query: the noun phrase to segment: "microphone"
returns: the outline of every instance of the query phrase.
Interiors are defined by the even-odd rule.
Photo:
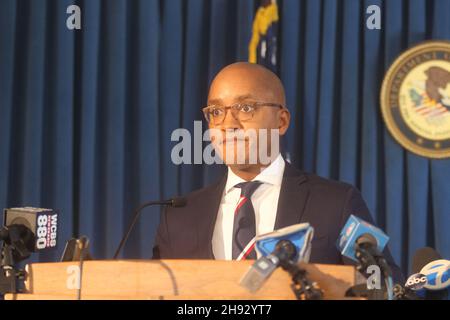
[[[60,260],[61,262],[74,261],[80,261],[83,257],[85,261],[86,260],[93,260],[91,253],[89,251],[89,240],[86,236],[82,236],[78,239],[76,238],[72,238],[67,240],[62,256]]]
[[[259,290],[272,274],[278,266],[280,266],[282,259],[285,264],[286,260],[292,259],[296,256],[297,251],[295,247],[290,240],[279,240],[276,244],[274,251],[267,256],[263,256],[256,260],[255,262],[241,280],[240,284],[245,287],[251,292],[253,293]]]
[[[122,239],[114,255],[113,259],[117,259],[118,255],[125,244],[127,240],[130,235],[132,230],[138,219],[142,210],[143,209],[149,206],[158,205],[162,205],[176,207],[184,207],[187,203],[187,199],[183,197],[176,197],[171,199],[165,200],[150,201],[143,204],[134,211],[134,216],[128,228],[126,233]]]
[[[298,300],[321,300],[323,297],[323,292],[318,285],[317,282],[312,282],[307,278],[306,274],[307,274],[306,270],[300,268],[297,264],[294,259],[297,254],[296,248],[292,242],[288,240],[282,240],[276,245],[279,252],[277,256],[280,260],[280,266],[291,275],[293,283],[292,282],[291,287]]]
[[[306,277],[306,271],[298,268],[297,263],[301,261],[308,262],[314,230],[308,223],[294,225],[259,236],[255,238],[255,247],[257,251],[261,256],[249,269],[239,283],[251,292],[255,292],[261,288],[277,267],[281,266],[285,271],[289,272],[292,277],[293,283],[292,287],[297,298],[316,299],[320,299],[322,294],[316,283],[311,283]]]
[[[19,262],[28,258],[32,252],[54,248],[57,244],[58,218],[58,214],[55,210],[29,207],[18,208],[4,209],[4,225],[0,230],[0,240],[4,242],[3,247],[7,246],[11,246],[12,256],[15,262]]]
[[[430,290],[437,291],[443,289],[447,289],[450,285],[450,260],[441,259],[439,260],[433,261],[426,265],[421,271],[422,274],[426,275],[427,279],[427,283],[423,286]]]
[[[370,251],[373,253],[375,249],[382,252],[388,241],[389,237],[380,229],[372,225],[353,215],[351,215],[342,229],[338,239],[337,246],[342,255],[360,263],[358,271],[361,271],[368,266],[366,261],[361,261],[361,259],[367,259],[371,260],[371,258],[366,256],[365,252],[361,252],[358,257],[357,250],[363,250]],[[367,262],[373,262],[372,260]]]
[[[357,262],[357,270],[364,274],[369,266],[374,265],[379,266],[385,278],[388,300],[393,300],[393,289],[392,270],[384,257],[382,252],[388,241],[389,237],[380,229],[353,215],[351,215],[342,230],[338,239],[337,246],[343,256],[345,256]],[[379,298],[374,289],[370,289],[371,298]]]
[[[409,278],[405,286],[411,288],[411,290],[415,290],[418,296],[428,300],[448,300],[448,289],[450,286],[450,261],[443,259],[438,252],[431,248],[427,247],[418,250],[413,257],[413,265],[412,270],[414,274]]]
[[[258,259],[246,274],[241,281],[241,285],[245,287],[251,292],[255,292],[260,289],[265,282],[278,266],[280,266],[291,275],[293,282],[291,286],[296,295],[297,299],[318,300],[323,297],[323,293],[318,286],[316,282],[309,281],[306,276],[306,271],[298,267],[296,261],[298,253],[296,246],[289,240],[279,240],[276,245],[275,250],[269,255]]]
[[[420,272],[424,266],[433,261],[442,259],[440,254],[435,250],[433,248],[427,247],[423,247],[425,248],[418,249],[415,253],[412,260],[412,273],[420,273]]]
[[[15,268],[15,264],[30,257],[31,253],[42,250],[56,247],[58,224],[58,214],[51,209],[47,209],[28,207],[18,208],[4,209],[3,225],[0,229],[0,239],[3,243],[1,247],[0,258],[0,294],[11,293],[15,293],[19,290],[17,280],[25,280],[25,270],[19,270]]]
[[[431,248],[425,247],[417,250],[413,257],[411,265],[412,275],[408,277],[407,281],[406,281],[404,286],[400,284],[396,284],[394,287],[394,295],[396,300],[423,300],[425,296],[423,290],[423,293],[419,295],[419,291],[423,288],[427,280],[425,275],[421,274],[420,271],[425,265],[431,261],[435,260],[440,259],[439,255],[436,251]]]
[[[392,271],[380,250],[378,248],[378,242],[374,235],[370,233],[365,233],[358,237],[355,243],[355,256],[362,261],[373,264],[372,262],[375,262],[375,264],[380,265],[381,269],[384,270],[386,277],[392,276]]]

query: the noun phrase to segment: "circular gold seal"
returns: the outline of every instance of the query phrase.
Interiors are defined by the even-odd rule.
[[[380,96],[382,115],[388,129],[395,139],[406,149],[419,155],[431,158],[443,158],[450,157],[450,42],[442,41],[426,41],[407,50],[397,58],[387,72],[383,82]]]

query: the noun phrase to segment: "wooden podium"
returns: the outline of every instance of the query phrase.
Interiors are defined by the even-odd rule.
[[[238,283],[254,261],[187,260],[126,260],[104,261],[85,261],[82,270],[81,291],[80,295],[81,299],[161,299],[175,300],[180,299],[216,299],[225,300],[229,299],[244,300],[275,299],[292,300],[295,296],[291,289],[291,279],[287,272],[279,268],[275,271],[262,288],[255,293],[251,293]],[[77,299],[79,292],[78,288],[80,271],[78,262],[62,262],[58,263],[39,263],[26,265],[27,276],[25,283],[25,293],[5,295],[5,299],[10,300],[22,299],[33,300],[61,299],[70,300]],[[324,292],[324,299],[344,299],[345,291],[356,282],[356,270],[352,266],[309,264],[303,264],[302,267],[307,270],[310,279],[316,281]]]

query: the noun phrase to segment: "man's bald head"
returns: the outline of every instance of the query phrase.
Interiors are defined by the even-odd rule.
[[[227,66],[218,73],[211,84],[208,99],[208,104],[213,104],[228,105],[239,101],[230,101],[233,99],[247,98],[254,101],[272,103],[276,103],[286,107],[284,88],[280,79],[271,71],[261,65],[244,62],[239,62]]]

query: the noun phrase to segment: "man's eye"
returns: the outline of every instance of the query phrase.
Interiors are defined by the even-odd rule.
[[[255,108],[251,105],[247,105],[243,104],[245,105],[241,105],[239,108],[240,111],[246,113],[252,112],[254,109]]]
[[[221,115],[222,114],[222,110],[217,108],[218,109],[212,109],[211,112],[210,112],[213,117],[217,117]]]

